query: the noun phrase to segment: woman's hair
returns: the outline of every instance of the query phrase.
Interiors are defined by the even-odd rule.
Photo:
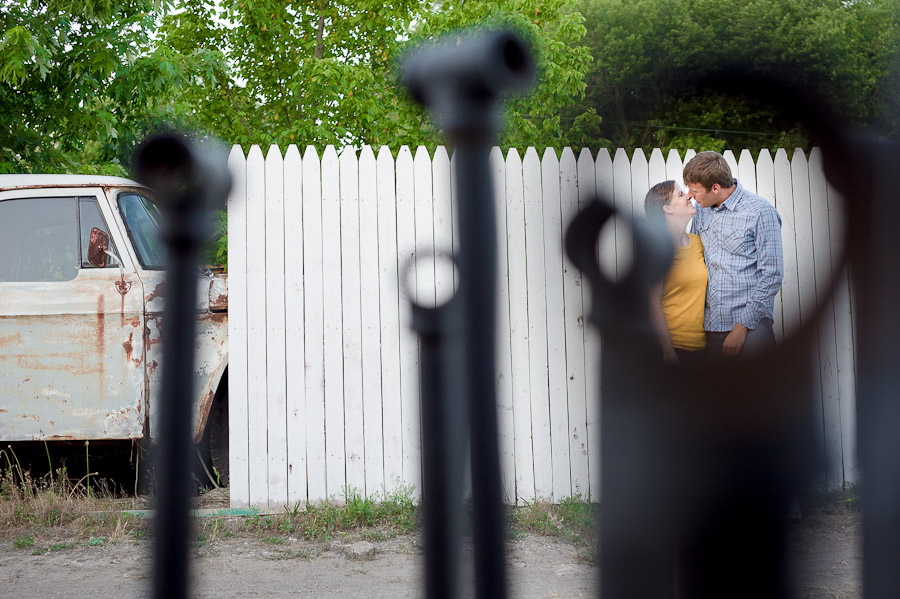
[[[697,154],[686,164],[683,170],[683,177],[686,184],[701,184],[706,191],[711,189],[713,184],[718,183],[721,187],[728,188],[733,185],[733,178],[731,170],[726,160],[721,154],[711,151],[705,151]]]
[[[644,204],[645,212],[648,217],[660,217],[664,216],[663,206],[667,205],[670,201],[675,187],[675,182],[671,179],[652,186],[645,196]]]

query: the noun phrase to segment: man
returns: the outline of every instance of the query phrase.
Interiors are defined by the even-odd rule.
[[[723,156],[715,152],[700,152],[684,166],[683,176],[689,194],[700,206],[693,219],[692,232],[700,235],[709,274],[704,319],[708,350],[712,355],[737,356],[774,345],[773,319],[774,299],[781,287],[783,276],[783,258],[780,215],[766,200],[745,189],[732,176],[731,170]]]

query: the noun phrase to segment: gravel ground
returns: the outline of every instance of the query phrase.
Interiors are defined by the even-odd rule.
[[[421,597],[422,550],[414,534],[372,543],[353,538],[314,543],[291,538],[279,539],[276,545],[248,534],[229,538],[216,538],[194,549],[192,597],[222,599],[234,597],[356,597],[395,599]],[[34,556],[32,550],[15,548],[10,540],[0,541],[0,598],[111,597],[122,599],[145,597],[149,595],[149,539],[140,539],[90,546],[83,543]],[[854,599],[860,597],[861,536],[859,511],[833,505],[810,512],[791,529],[795,598],[800,599]],[[550,538],[526,534],[511,542],[508,559],[513,598],[576,598],[593,596],[599,571],[585,560],[575,546]]]

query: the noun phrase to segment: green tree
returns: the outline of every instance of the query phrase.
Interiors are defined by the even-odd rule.
[[[711,81],[722,74],[724,64],[740,64],[757,75],[788,75],[796,84],[817,91],[828,105],[857,125],[878,126],[892,135],[900,134],[897,63],[900,52],[900,0],[579,0],[578,8],[586,18],[587,38],[595,61],[587,78],[588,90],[584,101],[566,112],[569,119],[594,108],[605,124],[605,132],[619,146],[693,147],[697,149],[748,148],[808,145],[808,133],[798,121],[782,116],[768,103],[722,93],[713,86],[698,92],[683,83],[699,76]]]
[[[584,33],[580,15],[565,9],[564,0],[507,0],[503,2],[442,2],[437,5],[419,0],[259,0],[252,2],[225,0],[217,5],[205,0],[185,0],[163,21],[156,49],[136,65],[136,71],[153,72],[165,65],[173,70],[168,102],[189,122],[232,143],[341,145],[366,143],[396,148],[403,144],[435,146],[443,140],[422,111],[411,102],[397,81],[396,64],[403,52],[418,41],[479,23],[490,22],[515,27],[533,42],[543,76],[534,94],[511,101],[503,141],[504,145],[556,145],[566,133],[561,126],[558,107],[576,100],[584,91],[583,78],[590,60],[586,47],[577,45]]]
[[[167,4],[166,0],[8,0],[0,5],[0,159],[0,171],[83,171],[124,172],[117,158],[124,139],[137,137],[142,123],[131,121],[116,103],[110,91],[120,85],[121,76],[147,47],[149,35]],[[148,100],[136,89],[131,89],[132,103],[139,104]]]

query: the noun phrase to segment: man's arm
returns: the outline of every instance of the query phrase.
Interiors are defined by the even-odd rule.
[[[728,355],[739,355],[744,343],[748,331],[756,328],[763,317],[767,316],[767,307],[772,298],[777,294],[781,287],[783,278],[783,254],[781,232],[781,220],[776,210],[770,207],[761,212],[757,220],[756,233],[757,267],[760,276],[745,307],[738,316],[735,326],[723,343],[723,354]]]

